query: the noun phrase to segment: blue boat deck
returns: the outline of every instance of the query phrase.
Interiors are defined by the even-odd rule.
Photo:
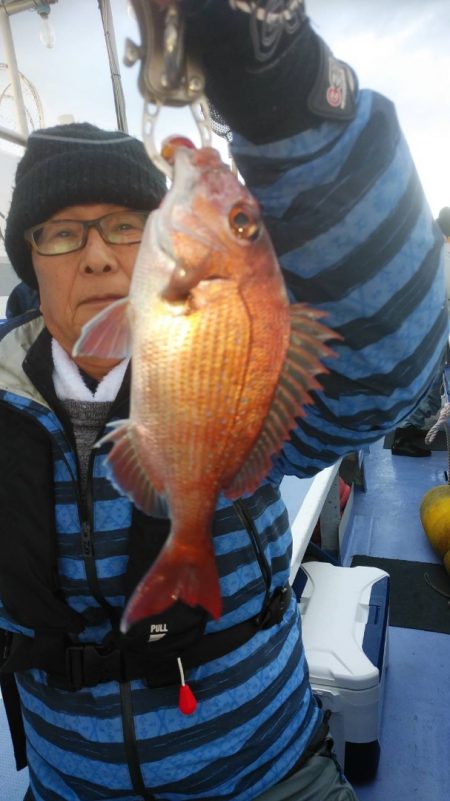
[[[389,632],[389,663],[385,679],[385,692],[381,733],[381,754],[376,780],[355,787],[359,801],[447,801],[450,795],[450,768],[449,751],[450,737],[449,690],[450,639],[448,635],[391,626]],[[343,543],[343,563],[349,566],[354,553],[427,562],[439,562],[422,530],[418,513],[420,501],[427,489],[445,481],[447,452],[435,450],[429,458],[393,457],[380,441],[372,446],[364,461],[368,491],[355,489],[352,512]],[[27,784],[26,771],[15,773],[13,758],[2,707],[0,702],[0,801],[22,801]]]
[[[371,783],[354,787],[360,801],[447,801],[450,796],[450,718],[449,713],[450,639],[449,635],[390,626],[389,632],[389,662],[385,679],[385,691],[380,745],[381,753],[377,776]],[[419,516],[419,506],[424,493],[434,485],[446,483],[444,472],[447,468],[447,451],[433,451],[431,457],[419,458],[392,456],[381,441],[372,446],[365,460],[367,492],[355,491],[352,517],[343,546],[343,563],[349,565],[354,553],[424,562],[439,562],[423,532]]]

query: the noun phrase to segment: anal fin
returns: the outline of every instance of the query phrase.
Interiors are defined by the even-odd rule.
[[[128,420],[121,420],[109,425],[111,429],[97,444],[97,448],[108,442],[113,442],[114,446],[106,457],[106,461],[109,469],[112,482],[119,492],[127,496],[140,509],[146,514],[159,517],[168,515],[168,509],[166,501],[156,489],[150,478],[143,468],[141,459],[136,446],[137,437],[142,436],[137,425]]]

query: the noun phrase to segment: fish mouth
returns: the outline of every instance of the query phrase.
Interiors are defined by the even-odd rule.
[[[174,220],[174,215],[169,214],[160,216],[155,222],[155,232],[158,249],[169,261],[172,268],[166,284],[161,293],[161,297],[165,300],[172,303],[181,303],[187,301],[190,297],[192,292],[202,283],[204,287],[220,280],[229,279],[228,275],[221,274],[217,269],[217,263],[213,265],[214,255],[227,253],[226,247],[208,232],[202,223],[196,219],[195,215],[186,223],[179,220]],[[178,234],[195,244],[200,246],[198,255],[195,263],[178,255],[179,243],[177,248],[176,239]]]
[[[161,293],[161,297],[168,302],[178,303],[187,301],[196,289],[204,289],[220,282],[229,281],[231,277],[215,272],[208,273],[208,267],[209,255],[205,259],[195,266],[186,268],[181,261],[175,262],[175,266],[167,284]]]
[[[211,274],[213,275],[202,277],[193,289],[197,287],[200,289],[204,287],[210,286],[214,284],[219,284],[230,283],[233,279],[229,276],[222,275],[218,274]]]

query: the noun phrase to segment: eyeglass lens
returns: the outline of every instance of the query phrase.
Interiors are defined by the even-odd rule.
[[[82,248],[86,244],[89,228],[95,227],[107,243],[114,244],[131,244],[140,243],[148,212],[138,212],[126,210],[109,214],[92,221],[70,220],[63,220],[51,221],[34,228],[31,233],[34,244],[41,255],[57,255],[67,253]]]

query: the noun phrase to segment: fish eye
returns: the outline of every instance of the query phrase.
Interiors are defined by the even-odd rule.
[[[252,209],[244,204],[237,204],[231,209],[229,216],[229,223],[232,230],[238,238],[254,241],[257,239],[260,231],[260,224],[259,220],[255,215]]]

